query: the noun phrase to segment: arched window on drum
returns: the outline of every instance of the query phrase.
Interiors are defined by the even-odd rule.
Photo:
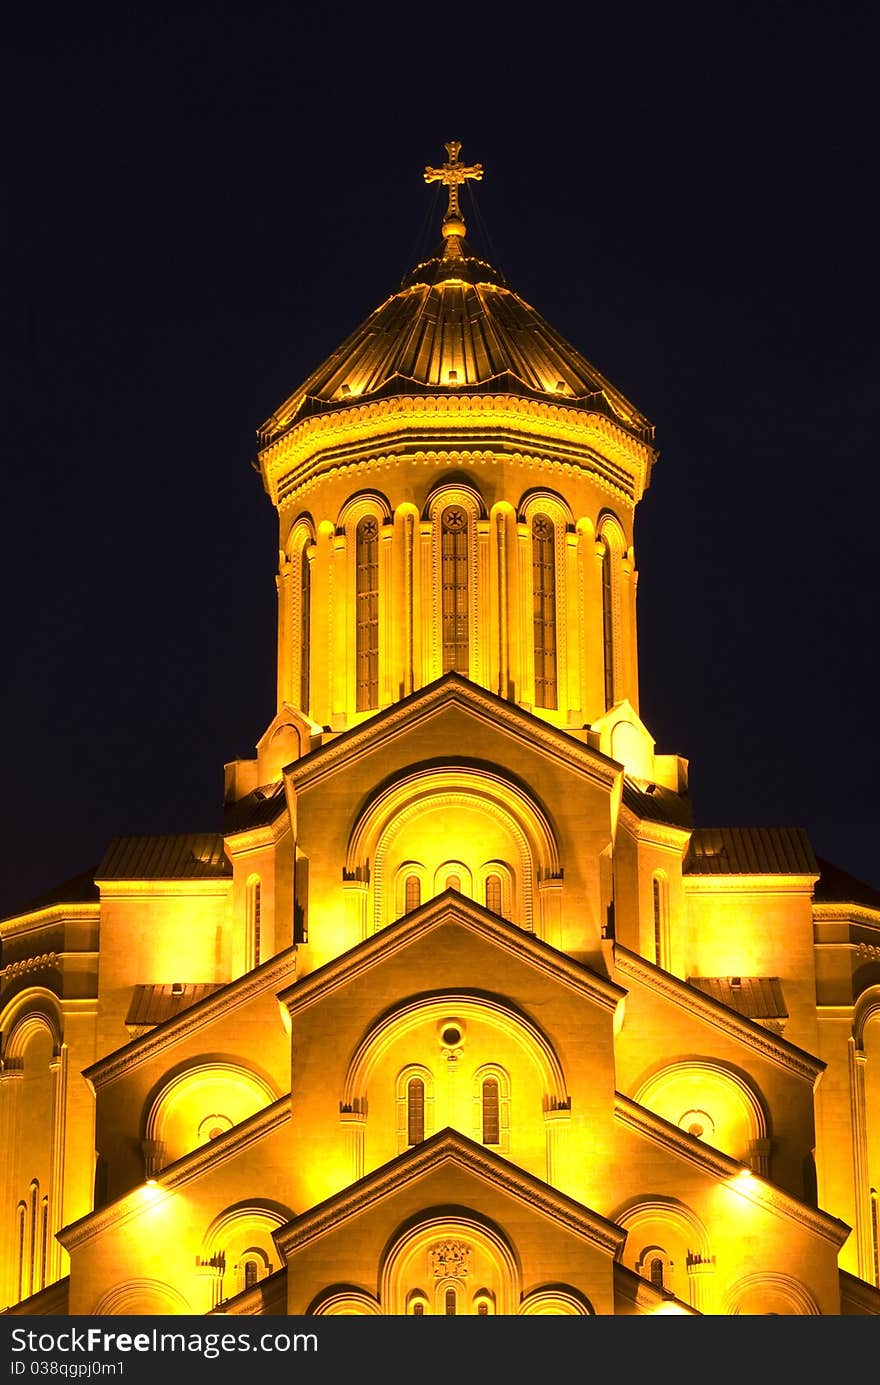
[[[553,521],[544,514],[536,514],[532,521],[532,575],[535,706],[554,710],[558,704],[557,679],[557,621],[555,532]]]
[[[441,515],[441,620],[442,672],[455,671],[465,675],[470,673],[469,638],[468,513],[461,504],[446,506]]]
[[[366,515],[357,524],[355,544],[356,552],[356,709],[360,711],[377,709],[379,699],[379,523],[374,515]]]

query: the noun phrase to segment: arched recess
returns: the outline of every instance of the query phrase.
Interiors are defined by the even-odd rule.
[[[141,1278],[130,1280],[111,1289],[97,1302],[91,1312],[91,1316],[156,1315],[191,1315],[193,1310],[186,1298],[174,1287],[157,1279]]]
[[[0,1034],[2,1038],[2,1057],[6,1069],[20,1067],[27,1046],[37,1031],[47,1032],[51,1040],[52,1057],[57,1058],[61,1049],[63,1038],[63,1018],[57,996],[49,990],[34,987],[18,993],[0,1013]]]
[[[498,1314],[514,1314],[521,1294],[521,1276],[516,1254],[501,1231],[466,1208],[452,1213],[446,1208],[427,1213],[394,1237],[380,1268],[380,1301],[384,1315],[408,1315],[415,1295],[422,1301],[425,1315],[448,1316],[447,1295],[454,1292],[455,1315],[480,1315],[480,1305],[490,1298]]]
[[[743,1075],[721,1064],[705,1060],[687,1059],[666,1066],[643,1083],[634,1095],[636,1102],[715,1148],[743,1162],[753,1162],[756,1172],[766,1174],[764,1151],[771,1134],[768,1116],[760,1096]]]
[[[853,1094],[852,1110],[854,1151],[855,1232],[860,1276],[872,1283],[877,1282],[880,1262],[880,1094],[880,986],[872,985],[859,996],[854,1006],[849,1058],[850,1083]]]
[[[629,1268],[658,1287],[674,1292],[677,1297],[696,1306],[702,1281],[697,1282],[694,1276],[701,1276],[712,1269],[714,1262],[708,1231],[699,1216],[687,1205],[674,1198],[650,1197],[631,1202],[617,1212],[612,1219],[628,1232],[621,1261]],[[662,1267],[662,1276],[658,1278],[654,1271],[658,1259]]]
[[[821,1315],[821,1311],[811,1292],[799,1281],[787,1275],[769,1272],[765,1273],[758,1272],[743,1277],[732,1285],[725,1296],[722,1312],[727,1315]]]
[[[419,861],[431,876],[439,863],[453,856],[466,862],[473,877],[478,878],[488,853],[511,863],[510,918],[531,931],[543,932],[540,918],[536,920],[534,902],[536,883],[545,878],[559,878],[560,866],[555,834],[547,817],[535,799],[501,775],[463,762],[416,770],[380,792],[368,804],[354,826],[349,839],[345,867],[349,878],[369,878],[374,932],[397,917],[394,884],[403,861]]]
[[[466,897],[473,898],[474,894],[473,875],[471,870],[467,863],[453,858],[443,860],[437,867],[434,873],[433,892],[435,896],[447,889],[454,889]]]
[[[622,564],[626,546],[626,539],[620,522],[614,514],[606,511],[600,516],[597,528],[597,541],[601,547],[602,638],[604,683],[604,711],[626,696],[625,623]]]
[[[436,1129],[434,1113],[435,1103],[434,1076],[429,1068],[421,1064],[409,1063],[398,1074],[396,1085],[398,1152],[402,1151],[430,1137]],[[413,1100],[413,1084],[420,1085],[420,1101],[417,1105]]]
[[[307,1316],[382,1316],[382,1310],[377,1300],[370,1294],[353,1286],[335,1286],[322,1292],[313,1302],[307,1310]]]
[[[444,481],[428,497],[423,514],[429,525],[432,580],[432,615],[430,648],[426,652],[425,683],[441,676],[445,667],[450,667],[449,660],[444,658],[444,587],[449,591],[449,581],[444,579],[444,515],[460,511],[463,528],[463,555],[466,566],[466,591],[462,592],[467,618],[468,667],[458,670],[478,683],[484,683],[483,666],[486,662],[481,649],[482,633],[479,621],[479,593],[481,586],[478,568],[478,522],[485,520],[486,512],[481,494],[476,488],[463,482],[453,483]]]
[[[505,1157],[509,1156],[511,1119],[511,1084],[510,1075],[504,1067],[496,1062],[481,1065],[475,1072],[472,1081],[472,1096],[473,1116],[472,1137],[474,1141],[494,1148]]]
[[[204,1235],[198,1264],[203,1273],[208,1273],[213,1280],[212,1307],[242,1291],[279,1268],[279,1257],[273,1238],[273,1232],[292,1218],[293,1212],[285,1206],[260,1199],[253,1202],[242,1202],[227,1208],[212,1220]],[[255,1267],[256,1275],[249,1273],[248,1265]]]
[[[272,1102],[280,1095],[265,1078],[232,1060],[211,1059],[187,1066],[164,1083],[148,1107],[144,1127],[144,1144],[148,1177],[184,1155],[218,1137]]]
[[[568,1098],[562,1065],[550,1041],[532,1020],[510,1004],[492,997],[463,992],[418,996],[404,1002],[374,1024],[367,1032],[350,1060],[346,1073],[341,1103],[343,1110],[366,1110],[368,1092],[372,1074],[396,1043],[428,1022],[435,1025],[448,1015],[496,1026],[518,1046],[538,1075],[544,1092],[546,1109],[555,1111],[566,1109]]]
[[[551,1284],[532,1291],[523,1300],[519,1310],[519,1316],[544,1316],[549,1315],[572,1316],[588,1316],[595,1315],[595,1310],[589,1299],[571,1286],[563,1284]]]
[[[61,1248],[55,1237],[63,1222],[65,1183],[64,1154],[68,1099],[68,1049],[63,1040],[63,1020],[57,996],[42,987],[34,987],[18,993],[3,1010],[3,1081],[0,1114],[4,1135],[3,1161],[8,1198],[7,1224],[0,1236],[0,1245],[7,1253],[0,1253],[0,1295],[7,1304],[16,1302],[57,1279],[61,1271]],[[23,1217],[13,1209],[24,1207]]]
[[[498,1115],[509,1121],[504,1130],[504,1153],[537,1176],[551,1181],[557,1157],[567,1138],[570,1120],[570,1103],[559,1058],[545,1035],[521,1012],[497,997],[471,993],[440,992],[410,998],[369,1028],[351,1058],[340,1093],[340,1121],[352,1131],[352,1178],[379,1166],[410,1144],[401,1088],[401,1074],[408,1072],[419,1078],[423,1086],[411,1095],[423,1104],[425,1136],[445,1128],[454,1129],[474,1139],[474,1075],[489,1064],[509,1078],[499,1090]]]
[[[505,918],[510,919],[512,913],[515,883],[515,874],[506,862],[499,860],[491,860],[484,863],[480,868],[476,898],[487,908]]]
[[[551,490],[536,489],[526,493],[521,499],[518,514],[520,539],[521,589],[525,597],[521,614],[521,636],[524,655],[524,698],[530,706],[568,714],[571,702],[569,691],[569,662],[578,647],[576,641],[569,650],[569,638],[575,640],[578,623],[569,609],[567,562],[567,534],[573,526],[572,512],[566,502]],[[538,643],[536,601],[540,604],[540,595],[536,589],[536,540],[540,537],[535,525],[542,519],[548,522],[553,532],[548,535],[553,555],[552,591],[554,610],[552,646],[554,650],[553,693],[548,697],[549,681],[541,694],[541,677],[536,665]],[[545,598],[549,593],[545,579],[542,585]],[[575,696],[575,704],[579,706],[579,698]]]

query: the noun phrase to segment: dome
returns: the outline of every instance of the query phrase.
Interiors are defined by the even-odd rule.
[[[405,276],[398,291],[388,297],[259,429],[261,445],[274,441],[304,417],[395,395],[484,392],[523,396],[604,414],[644,443],[652,441],[653,427],[644,416],[533,308],[508,286],[503,275],[472,252],[465,238],[465,225],[453,195],[443,226],[444,239],[437,252]],[[463,168],[453,160],[444,170]]]

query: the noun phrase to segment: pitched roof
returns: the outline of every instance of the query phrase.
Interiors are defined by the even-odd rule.
[[[788,1018],[788,1011],[784,999],[781,983],[778,977],[743,976],[711,977],[693,976],[687,978],[688,985],[693,986],[746,1018],[758,1020]]]
[[[265,785],[254,790],[235,802],[225,806],[223,817],[223,828],[226,835],[248,830],[273,823],[286,808],[286,798],[284,788],[284,781],[280,779],[277,783]]]
[[[193,983],[177,982],[164,984],[140,984],[134,986],[132,998],[125,1021],[126,1026],[154,1026],[183,1011],[220,988],[221,983]]]
[[[112,838],[96,873],[98,880],[126,879],[168,879],[213,878],[232,876],[232,866],[225,853],[223,836],[220,832],[182,835],[128,836]]]
[[[819,875],[819,868],[806,832],[798,827],[729,827],[695,829],[691,837],[683,866],[683,873],[693,875],[792,875]]]
[[[641,818],[684,828],[689,828],[692,824],[692,807],[690,798],[661,785],[654,784],[643,790],[637,787],[629,778],[624,777],[622,798],[623,803]]]

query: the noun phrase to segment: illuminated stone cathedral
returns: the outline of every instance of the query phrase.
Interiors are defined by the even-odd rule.
[[[226,765],[224,815],[208,832],[111,839],[96,870],[54,889],[2,924],[0,1306],[13,1315],[386,1315],[877,1315],[880,1163],[880,894],[816,858],[802,827],[699,825],[692,820],[686,758],[658,750],[639,714],[634,515],[657,459],[651,422],[470,248],[459,202],[463,183],[483,174],[450,142],[445,163],[424,173],[449,194],[440,245],[258,429],[259,467],[279,524],[277,704],[252,758]]]

